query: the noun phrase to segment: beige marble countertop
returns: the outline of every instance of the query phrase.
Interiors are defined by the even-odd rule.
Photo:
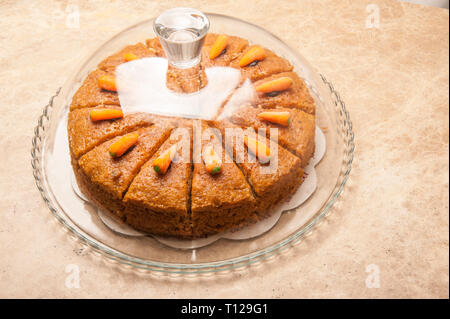
[[[284,1],[248,0],[243,7],[238,1],[146,1],[6,1],[0,1],[0,105],[1,109],[0,144],[2,155],[0,162],[0,297],[255,297],[282,298],[313,297],[389,297],[449,297],[449,292],[449,146],[449,11],[390,0],[328,1]],[[33,129],[43,107],[77,64],[108,38],[126,27],[153,16],[168,8],[181,5],[238,17],[270,30],[304,55],[314,67],[327,77],[341,94],[349,109],[356,137],[356,156],[350,179],[338,208],[312,236],[273,261],[230,274],[197,278],[138,275],[103,262],[69,239],[46,207],[35,185],[30,164],[30,152]],[[70,285],[71,264],[80,270],[80,286]],[[370,17],[379,8],[379,25]]]

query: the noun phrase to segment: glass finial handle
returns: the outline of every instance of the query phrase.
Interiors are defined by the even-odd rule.
[[[154,30],[158,37],[164,50],[170,64],[177,68],[183,69],[190,68],[198,64],[201,58],[201,51],[205,37],[210,25],[208,18],[201,12],[197,10],[189,8],[174,8],[164,12],[154,21]]]

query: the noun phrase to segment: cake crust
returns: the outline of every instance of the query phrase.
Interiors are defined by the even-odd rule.
[[[98,81],[101,76],[108,75],[113,75],[113,73],[97,69],[89,74],[75,94],[74,94],[70,108],[71,111],[80,108],[90,107],[94,107],[100,105],[120,105],[118,94],[115,92],[107,91],[103,89],[98,86]]]

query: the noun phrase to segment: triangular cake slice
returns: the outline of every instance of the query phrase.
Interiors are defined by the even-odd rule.
[[[253,45],[247,48],[232,61],[231,65],[232,67],[240,69],[243,75],[243,78],[248,78],[252,81],[256,81],[274,74],[282,72],[287,72],[292,71],[293,67],[289,61],[281,57],[280,57],[270,50],[265,48],[266,56],[265,60],[258,61],[249,65],[242,67],[239,66],[239,61],[248,51],[254,47]]]
[[[302,159],[302,167],[306,166],[314,153],[315,147],[315,116],[296,109],[281,108],[271,109],[266,109],[247,106],[243,106],[235,111],[230,118],[231,123],[244,127],[253,127],[256,131],[260,128],[265,128],[267,137],[271,138],[270,133],[270,128],[276,128],[278,131],[277,139],[279,144],[293,152]],[[259,119],[258,115],[263,112],[290,112],[290,117],[288,126],[283,126]]]
[[[124,197],[124,202],[126,207],[124,213],[127,223],[138,229],[159,235],[184,237],[188,238],[192,237],[192,227],[189,215],[189,201],[191,170],[192,128],[192,123],[190,126],[178,128],[173,130],[169,139],[167,139],[153,156],[142,168],[131,184],[127,192]],[[179,146],[176,156],[165,174],[160,174],[156,172],[153,166],[154,160],[175,144]]]
[[[108,57],[99,64],[98,68],[105,71],[114,71],[118,65],[128,62],[125,57],[126,54],[131,54],[139,58],[149,57],[153,57],[157,56],[155,50],[150,50],[147,46],[142,43],[138,43],[134,45],[129,45],[124,48],[120,51]]]
[[[240,148],[238,140],[227,138],[226,134],[230,134],[230,129],[234,129],[239,131],[240,127],[225,120],[214,122],[214,125],[221,130],[223,136],[225,136],[225,144],[228,150],[233,153],[234,158],[249,182],[254,192],[257,196],[258,204],[258,212],[264,217],[266,213],[270,213],[270,209],[294,193],[303,181],[303,171],[301,159],[274,142],[261,136],[258,137],[250,131],[245,131],[249,136],[257,139],[268,147],[273,143],[273,148],[277,150],[277,154],[272,154],[273,157],[270,163],[263,163],[252,155],[242,143]]]
[[[315,104],[303,79],[302,79],[294,72],[282,72],[284,73],[279,73],[260,80],[254,83],[254,87],[256,87],[262,83],[283,77],[288,77],[292,79],[293,83],[291,87],[284,91],[269,93],[258,93],[257,96],[256,105],[266,108],[272,108],[276,106],[300,109],[306,113],[315,114]]]
[[[248,223],[255,220],[255,200],[250,187],[243,174],[223,148],[221,140],[214,134],[214,130],[202,121],[196,121],[194,140],[194,165],[192,182],[191,201],[191,213],[194,232],[194,237],[201,237],[217,233],[232,228],[243,226]],[[219,159],[220,156],[222,162],[219,172],[213,174],[207,171],[203,156],[204,152],[211,147],[213,147]]]
[[[101,207],[112,207],[112,213],[119,217],[122,217],[123,206],[121,201],[125,192],[143,164],[146,163],[171,132],[171,128],[168,126],[154,125],[147,128],[142,128],[136,131],[139,135],[137,144],[120,157],[114,159],[109,152],[109,147],[123,136],[118,136],[96,147],[81,157],[78,161],[78,165],[77,176],[80,186],[89,199]]]
[[[205,38],[204,44],[202,50],[202,64],[204,68],[208,67],[217,66],[229,66],[232,61],[237,58],[240,54],[249,44],[248,40],[239,37],[227,35],[227,45],[224,51],[218,56],[212,60],[210,58],[210,51],[216,40],[219,35],[220,34],[208,33]]]
[[[103,89],[99,87],[98,82],[99,78],[104,75],[114,76],[113,72],[106,72],[102,70],[98,70],[93,71],[88,75],[79,89],[75,93],[72,99],[70,110],[78,109],[79,108],[92,107],[100,105],[120,105],[120,103],[117,92],[108,91]]]
[[[68,116],[68,130],[69,144],[73,157],[78,158],[100,144],[116,136],[121,135],[139,128],[152,125],[155,120],[150,114],[144,113],[135,113],[129,114],[120,119],[100,121],[96,122],[91,121],[90,116],[90,111],[94,109],[94,108],[84,108],[71,111]],[[117,106],[108,106],[95,107],[95,109],[104,108],[110,108],[121,109]]]

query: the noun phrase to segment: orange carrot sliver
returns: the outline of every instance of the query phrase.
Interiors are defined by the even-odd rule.
[[[138,59],[140,58],[136,55],[130,52],[128,52],[124,54],[124,60],[128,62],[134,60]]]
[[[98,83],[99,87],[105,90],[110,91],[117,91],[116,82],[115,77],[108,75],[103,75],[98,79]]]
[[[96,121],[106,120],[122,118],[123,114],[122,110],[118,109],[94,109],[90,111],[89,116],[91,120],[95,122]]]
[[[228,38],[226,35],[220,34],[222,35],[219,35],[211,48],[209,54],[210,59],[212,60],[219,56],[227,46]]]
[[[283,91],[288,89],[292,86],[293,82],[293,80],[289,77],[281,77],[276,79],[265,82],[261,84],[255,88],[257,92],[264,93],[268,93],[272,92]]]
[[[137,143],[139,135],[138,133],[130,133],[125,135],[118,140],[112,144],[110,145],[109,150],[110,155],[115,158],[122,156],[125,152]]]
[[[256,47],[251,48],[248,52],[244,54],[244,56],[240,59],[239,64],[240,67],[244,67],[250,64],[255,61],[260,61],[265,59],[266,58],[266,54],[264,49],[263,48],[259,46],[254,46]]]
[[[244,142],[248,149],[262,161],[267,163],[270,159],[271,154],[270,149],[269,147],[268,147],[263,143],[254,138],[248,136],[244,136]]]
[[[284,126],[288,126],[290,122],[291,116],[290,112],[263,112],[258,114],[258,119],[266,121]]]
[[[159,157],[154,160],[152,165],[155,171],[159,174],[165,174],[167,171],[171,163],[172,162],[177,150],[177,144],[175,144],[161,154],[160,155]]]
[[[214,150],[213,146],[211,145],[207,145],[204,150],[203,154],[203,159],[205,166],[206,170],[212,175],[214,175],[220,172],[222,167],[222,162],[221,160]]]

